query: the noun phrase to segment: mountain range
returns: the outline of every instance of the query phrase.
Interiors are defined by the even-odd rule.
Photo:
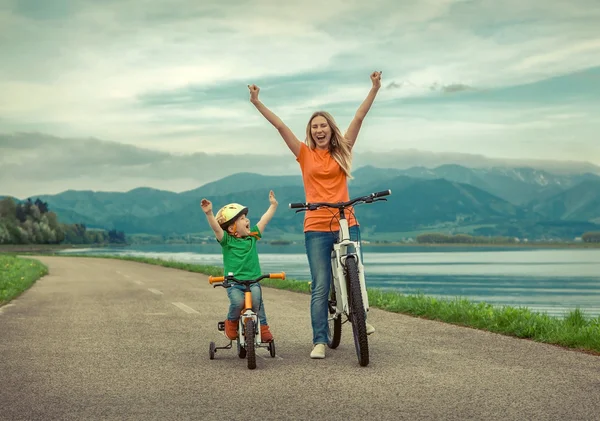
[[[572,239],[588,231],[600,231],[600,175],[591,172],[575,174],[555,173],[528,167],[503,167],[473,168],[451,164],[430,168],[417,166],[405,169],[364,166],[355,170],[349,185],[351,197],[388,189],[393,191],[387,202],[357,206],[356,213],[366,238],[400,238],[419,231],[466,232],[476,235],[500,235],[534,239],[551,238]],[[269,205],[268,193],[271,188],[275,191],[279,207],[269,226],[275,237],[301,233],[303,216],[288,208],[288,202],[304,202],[304,193],[300,176],[268,176],[252,173],[237,173],[188,191],[179,193],[149,188],[138,188],[123,193],[68,190],[59,194],[39,196],[64,223],[82,223],[91,228],[117,229],[128,234],[141,233],[159,235],[211,233],[199,205],[200,199],[205,197],[213,201],[214,213],[222,205],[232,202],[242,203],[250,207],[249,217],[256,222]]]

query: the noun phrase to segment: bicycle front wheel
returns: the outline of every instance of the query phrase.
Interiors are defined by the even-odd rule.
[[[368,342],[366,328],[366,314],[364,308],[357,263],[355,256],[349,256],[346,260],[347,280],[350,311],[350,315],[356,352],[360,366],[367,366],[369,363],[369,355]]]
[[[255,339],[255,322],[251,319],[247,319],[245,326],[245,335],[247,356],[247,365],[249,369],[256,369]]]

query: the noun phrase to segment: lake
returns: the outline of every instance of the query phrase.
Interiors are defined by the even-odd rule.
[[[445,298],[464,297],[474,301],[482,301],[499,305],[523,306],[555,316],[561,316],[569,309],[579,307],[589,316],[600,317],[600,249],[558,249],[523,247],[494,248],[490,247],[410,246],[375,246],[363,245],[367,287],[413,293],[422,292],[428,295]],[[110,254],[160,258],[182,262],[221,266],[220,247],[216,244],[192,244],[188,245],[137,245],[115,248],[65,250],[61,253]],[[303,244],[282,245],[260,244],[259,249],[261,265],[264,272],[285,271],[289,279],[311,280]]]

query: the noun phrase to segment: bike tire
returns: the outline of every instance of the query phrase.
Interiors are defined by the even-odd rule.
[[[214,359],[216,350],[216,345],[214,342],[210,342],[209,347],[209,357],[212,361]]]
[[[366,316],[363,303],[357,262],[355,256],[349,256],[346,260],[347,280],[350,311],[353,334],[356,352],[360,366],[367,366],[369,363],[369,354],[368,341],[366,329]]]
[[[245,329],[246,351],[247,363],[248,369],[256,369],[255,339],[255,326],[254,321],[250,319],[246,321]]]
[[[328,348],[334,349],[338,347],[341,340],[342,324],[340,314],[332,320],[328,320]],[[331,282],[330,295],[328,306],[329,315],[332,316],[336,313],[333,303],[336,303],[336,294],[334,282]]]

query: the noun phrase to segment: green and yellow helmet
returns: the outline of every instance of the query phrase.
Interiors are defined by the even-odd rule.
[[[243,214],[248,214],[248,208],[241,205],[237,203],[231,203],[224,206],[218,211],[216,215],[216,219],[222,229],[226,230],[228,226],[232,224],[237,218]]]

